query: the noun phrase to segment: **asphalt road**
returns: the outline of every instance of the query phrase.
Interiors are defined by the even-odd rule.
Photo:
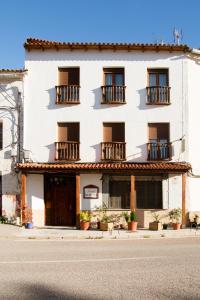
[[[104,299],[196,299],[200,299],[200,238],[168,239],[163,238],[156,240],[151,239],[137,240],[115,240],[51,241],[28,240],[24,241],[18,240],[1,240],[0,253],[0,299]]]

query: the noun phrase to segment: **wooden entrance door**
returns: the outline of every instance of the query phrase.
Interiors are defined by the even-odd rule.
[[[75,176],[57,175],[45,175],[45,201],[46,221],[46,225],[63,226],[75,226],[76,222],[76,183]]]

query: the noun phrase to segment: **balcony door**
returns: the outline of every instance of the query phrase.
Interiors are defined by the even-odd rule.
[[[79,123],[58,123],[58,140],[56,143],[56,159],[59,160],[74,161],[79,160]]]
[[[58,86],[56,86],[57,98],[56,102],[59,104],[70,103],[75,103],[75,104],[79,102],[79,90],[80,86],[79,81],[79,68],[72,67],[70,68],[59,68],[58,71]]]
[[[103,103],[124,103],[125,101],[125,96],[124,77],[124,69],[122,68],[104,68],[104,86],[102,87],[103,89]]]
[[[103,126],[103,133],[102,154],[102,159],[105,160],[125,160],[125,124],[123,123],[104,123]]]
[[[149,145],[148,154],[148,159],[151,160],[162,160],[169,159],[170,157],[171,152],[169,140],[169,123],[150,123],[148,124],[149,130],[149,142],[148,147]]]
[[[148,104],[169,104],[170,102],[170,89],[168,79],[168,69],[148,69],[148,79],[147,96],[147,100]]]

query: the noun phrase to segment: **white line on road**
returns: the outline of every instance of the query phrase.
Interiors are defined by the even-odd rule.
[[[166,258],[166,256],[150,256],[146,257],[135,257],[117,258],[109,258],[91,259],[87,259],[69,260],[41,260],[25,261],[21,260],[15,261],[0,261],[0,264],[42,264],[61,263],[72,263],[91,262],[107,262],[124,261],[137,260],[141,260],[145,259],[146,260],[151,259]]]

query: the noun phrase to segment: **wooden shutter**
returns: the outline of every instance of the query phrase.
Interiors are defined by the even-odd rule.
[[[60,68],[59,71],[59,85],[66,85],[70,84],[68,82],[69,76],[68,69],[64,68]]]
[[[149,138],[150,140],[155,139],[157,139],[157,124],[149,124]]]
[[[110,123],[104,123],[103,126],[103,141],[106,142],[112,142],[112,124]]]
[[[68,128],[66,123],[59,123],[58,126],[58,142],[67,142],[68,140]]]
[[[0,149],[4,148],[3,147],[3,125],[1,121],[0,123]]]

